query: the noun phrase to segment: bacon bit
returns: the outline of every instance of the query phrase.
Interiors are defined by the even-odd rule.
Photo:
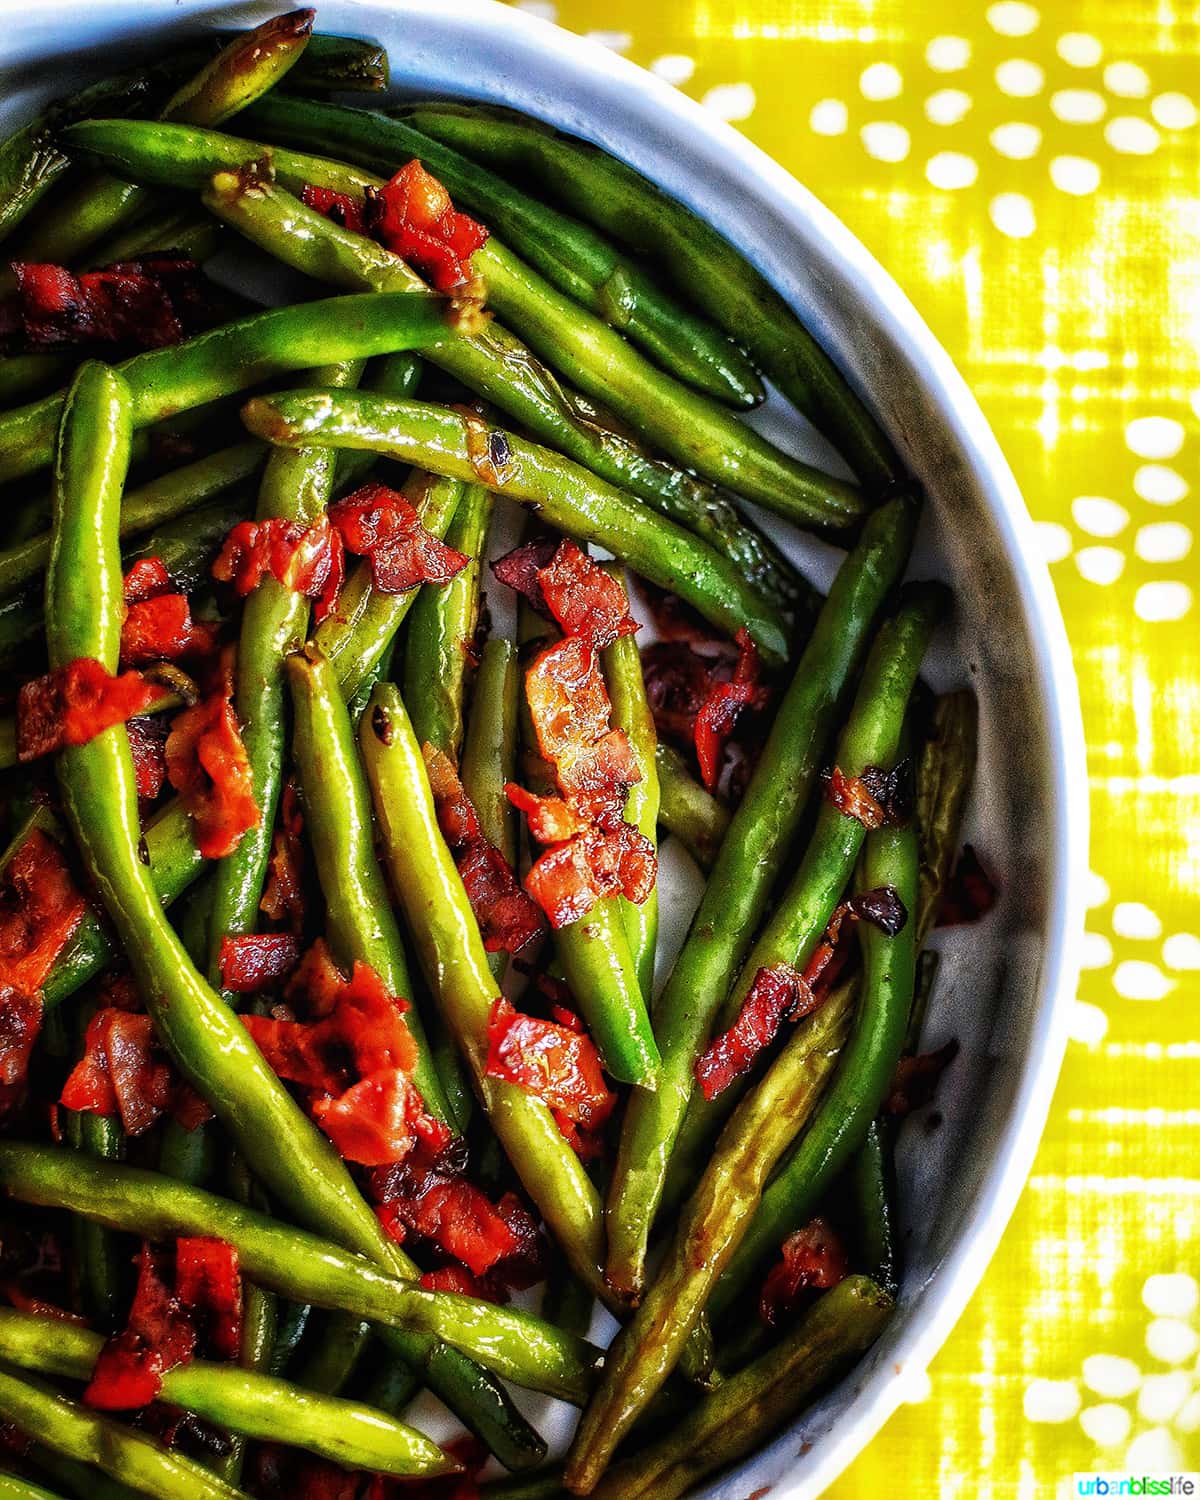
[[[623,585],[569,539],[562,539],[548,563],[538,570],[537,579],[548,610],[566,635],[586,640],[596,649],[604,649],[619,637],[636,632],[640,627],[629,613],[629,601]]]
[[[785,1317],[795,1311],[800,1294],[807,1289],[826,1290],[837,1285],[849,1272],[848,1256],[840,1239],[826,1220],[818,1217],[788,1237],[781,1248],[782,1259],[769,1273],[763,1285],[759,1307],[760,1318],[767,1326],[774,1327]]]
[[[224,686],[181,714],[174,720],[166,745],[167,775],[194,822],[198,850],[207,859],[221,858],[233,852],[245,832],[258,826],[262,815],[253,795],[252,773],[231,698],[231,684],[227,681]]]
[[[998,887],[980,860],[974,846],[967,844],[963,849],[939,902],[936,925],[942,927],[978,921],[994,907],[998,896]]]
[[[901,1058],[898,1064],[884,1108],[885,1113],[898,1117],[906,1116],[926,1106],[932,1099],[942,1074],[957,1055],[960,1043],[952,1039],[934,1052]]]
[[[452,402],[449,408],[464,420],[468,459],[480,483],[492,489],[501,489],[511,476],[514,467],[508,435],[504,430],[490,427],[482,412],[472,405]]]
[[[420,1094],[406,1074],[397,1069],[375,1071],[335,1097],[321,1096],[313,1100],[311,1110],[314,1120],[330,1139],[343,1159],[371,1167],[385,1166],[405,1159],[417,1145],[426,1122],[436,1124],[427,1114]]]
[[[295,937],[290,934],[260,934],[228,935],[222,937],[219,959],[222,988],[238,994],[256,993],[275,985],[293,971],[299,962],[299,950]]]
[[[488,1030],[487,1076],[513,1084],[538,1098],[566,1120],[594,1133],[607,1120],[617,1100],[605,1085],[598,1053],[591,1038],[577,1029],[517,1012],[511,1003],[499,996],[493,1003]]]
[[[449,193],[415,158],[398,171],[377,196],[368,196],[367,213],[377,239],[430,280],[437,291],[448,294],[468,283],[473,275],[469,257],[486,243],[490,233],[483,225],[454,209]]]
[[[144,1406],[156,1399],[161,1389],[163,1373],[191,1359],[196,1343],[196,1331],[177,1297],[170,1292],[160,1271],[160,1255],[145,1242],[137,1259],[139,1269],[136,1291],[125,1331],[105,1342],[83,1398],[86,1404],[100,1410],[124,1410]]]
[[[471,561],[466,555],[449,547],[424,526],[416,509],[404,496],[382,484],[371,481],[340,501],[329,510],[329,521],[337,530],[347,551],[369,558],[375,588],[384,593],[402,593],[422,583],[447,583]]]
[[[843,814],[856,819],[869,831],[903,822],[909,815],[908,799],[909,766],[907,760],[889,771],[876,766],[867,766],[861,776],[848,776],[835,766],[827,776],[826,798]]]
[[[193,1321],[195,1327],[204,1332],[214,1353],[232,1361],[241,1355],[243,1302],[238,1253],[235,1247],[221,1239],[205,1237],[180,1237],[176,1243],[176,1296]]]
[[[351,195],[306,183],[301,190],[301,201],[337,225],[359,234],[365,234],[363,203]]]
[[[0,875],[0,1086],[19,1087],[25,1080],[30,1055],[40,1029],[42,1013],[41,989],[56,961],[87,912],[87,905],[73,882],[62,848],[40,828],[33,826]]]
[[[325,940],[319,937],[304,953],[285,990],[286,999],[290,1005],[301,1007],[310,1019],[320,1019],[331,1015],[346,983],[346,977],[334,963]]]
[[[530,835],[537,843],[548,844],[566,841],[588,830],[590,824],[570,807],[566,801],[557,796],[540,796],[510,782],[505,784],[505,792],[509,801],[526,815]]]
[[[541,935],[545,927],[538,908],[521,886],[500,851],[485,838],[477,813],[448,757],[428,743],[422,747],[440,827],[453,856],[488,952],[520,952]]]
[[[646,900],[653,887],[657,871],[657,858],[652,844],[633,825],[622,823],[610,833],[594,826],[565,842],[551,845],[537,860],[526,877],[526,887],[556,930],[584,918],[600,899],[619,894],[637,905]]]
[[[328,517],[322,516],[309,527],[279,517],[239,523],[230,530],[212,567],[212,575],[220,582],[231,583],[242,598],[257,588],[268,572],[284,587],[315,600],[314,617],[319,624],[335,607],[344,577],[344,549],[341,534]]]
[[[273,921],[287,922],[296,935],[303,929],[306,906],[304,886],[304,852],[302,842],[303,818],[294,779],[289,778],[283,787],[278,824],[274,832],[266,885],[259,909]]]
[[[143,713],[166,692],[161,686],[145,680],[139,672],[129,671],[113,677],[93,658],[78,658],[64,666],[20,686],[16,711],[16,737],[18,758],[22,763],[56,752],[67,746],[85,744],[108,728]]]
[[[904,927],[908,919],[908,913],[903,901],[894,887],[884,886],[856,895],[848,904],[854,916],[870,922],[888,937],[895,937]]]
[[[136,666],[160,660],[176,660],[182,657],[209,654],[215,649],[220,626],[215,622],[197,622],[192,618],[188,598],[182,593],[170,593],[135,603],[128,608],[121,632],[120,658],[123,666]]]
[[[555,538],[546,536],[533,539],[514,548],[491,564],[492,573],[502,583],[519,593],[540,616],[551,618],[550,611],[542,591],[539,574],[550,562],[557,550]]]
[[[769,694],[759,681],[760,664],[757,650],[747,630],[741,627],[735,637],[739,654],[732,678],[727,682],[716,682],[711,685],[696,716],[694,733],[696,752],[703,782],[707,790],[714,791],[719,780],[726,746],[733,732],[738,716],[744,707],[763,708],[769,700]]]
[[[121,263],[77,276],[59,265],[13,262],[18,290],[4,310],[5,326],[19,328],[27,350],[98,344],[152,348],[171,345],[211,324],[214,311],[205,281],[196,263],[183,257],[165,255]]]
[[[432,1243],[462,1263],[473,1276],[483,1276],[498,1263],[518,1254],[522,1246],[504,1216],[482,1191],[462,1177],[446,1177],[434,1171],[418,1175],[416,1181],[402,1179],[392,1185],[392,1192],[378,1208],[381,1221],[393,1237],[403,1239],[408,1232]]]
[[[131,718],[126,724],[129,746],[134,765],[139,798],[150,800],[159,797],[166,779],[165,743],[171,726],[165,716]]]
[[[136,561],[124,577],[124,600],[127,605],[156,597],[171,591],[171,581],[167,568],[159,556],[151,556]]]
[[[125,1132],[132,1137],[144,1134],[171,1105],[173,1081],[170,1065],[157,1051],[153,1024],[149,1017],[110,1007],[98,1010],[88,1025],[83,1056],[68,1078],[59,1101],[67,1108],[110,1116],[119,1112]]]
[[[680,641],[657,641],[644,648],[641,653],[645,685],[658,736],[685,752],[694,750],[696,717],[710,689],[713,663],[695,652],[688,644]]]
[[[419,1279],[420,1286],[429,1291],[453,1293],[495,1303],[504,1301],[497,1288],[488,1281],[478,1279],[462,1266],[450,1264],[422,1274]]]

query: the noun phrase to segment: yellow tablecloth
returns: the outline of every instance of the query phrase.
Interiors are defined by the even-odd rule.
[[[919,0],[524,0],[522,7],[605,42],[702,100],[786,165],[859,235],[906,290],[974,388],[1012,464],[1040,531],[1075,650],[1088,740],[1093,829],[1086,968],[1073,1018],[1073,1039],[1035,1171],[994,1263],[948,1344],[880,1437],[831,1491],[836,1500],[874,1500],[886,1494],[1031,1500],[1067,1492],[1074,1469],[1200,1468],[1200,1091],[1196,1090],[1200,1052],[1200,579],[1194,547],[1200,420],[1200,8],[1194,0]]]

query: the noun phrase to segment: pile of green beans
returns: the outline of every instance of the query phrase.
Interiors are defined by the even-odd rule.
[[[928,693],[918,675],[948,599],[942,586],[906,581],[921,500],[885,430],[786,302],[717,231],[606,153],[517,114],[462,103],[355,108],[327,96],[383,91],[389,59],[372,41],[313,34],[315,12],[299,9],[246,32],[217,33],[53,103],[0,146],[0,236],[7,259],[48,261],[79,274],[176,250],[216,277],[240,245],[271,257],[284,295],[270,308],[229,293],[222,323],[110,363],[14,333],[0,361],[0,476],[13,498],[0,538],[0,715],[0,897],[25,911],[17,856],[46,838],[87,900],[43,974],[29,1086],[51,1090],[97,1046],[90,1021],[129,977],[174,1103],[131,1140],[119,1109],[28,1110],[0,1129],[0,1196],[64,1226],[63,1321],[39,1304],[0,1307],[0,1420],[32,1438],[0,1480],[0,1498],[238,1500],[258,1444],[293,1445],[313,1460],[401,1480],[454,1478],[458,1462],[404,1414],[427,1387],[513,1476],[483,1488],[496,1496],[672,1497],[743,1459],[845,1372],[881,1332],[903,1273],[893,1169],[895,1069],[918,1048],[938,955],[924,950],[957,855],[977,750],[974,696]],[[621,811],[580,837],[579,859],[682,858],[703,890],[685,935],[656,881],[645,901],[599,862],[591,908],[515,954],[484,948],[479,869],[511,898],[508,875],[443,836],[425,757],[436,750],[457,772],[482,834],[519,882],[541,856],[508,790],[558,797],[568,761],[542,759],[543,708],[526,669],[563,631],[589,639],[533,577],[515,598],[488,567],[518,529],[572,539],[593,561],[569,606],[586,621],[614,585],[641,629],[641,584],[687,605],[696,635],[756,647],[764,701],[713,792],[705,789],[664,683],[643,671],[643,634],[597,635],[586,685],[561,684],[564,719],[606,693],[613,757],[629,755]],[[213,1425],[215,1447],[202,1466],[79,1394],[131,1317],[133,1249],[188,1237],[225,1241],[241,1273],[241,1345],[233,1359],[188,1358],[161,1373],[161,1401]],[[237,994],[226,941],[270,937],[295,961],[318,939],[346,979],[364,965],[402,1005],[412,1065],[357,1078],[359,1036],[318,1044],[325,1073],[350,1078],[387,1148],[347,1146],[313,1090],[283,1082],[253,1038],[353,1009],[363,992],[301,973]],[[90,658],[110,677],[128,669],[125,572],[152,559],[214,637],[211,655],[181,647],[143,671],[166,687],[135,729],[118,722],[80,740],[73,713],[44,768],[24,764],[30,677]],[[763,970],[804,972],[832,931],[841,967],[711,1101],[696,1086],[699,1059],[742,1015]],[[489,233],[450,292],[419,252],[398,254],[389,181],[414,158]],[[788,1237],[821,1214],[845,1229],[849,1274],[774,1329],[758,1315],[763,1282]],[[528,1018],[523,1073],[578,1066],[601,1123],[583,1126],[497,1064],[505,999]],[[802,464],[743,420],[772,385],[833,440],[857,482]],[[200,853],[194,798],[223,792],[224,761],[242,776],[251,826],[215,861]],[[823,599],[752,515],[757,509],[847,548]],[[513,1226],[511,1195],[540,1223],[538,1243],[470,1278],[448,1247]],[[436,537],[463,563],[450,580],[392,591],[383,554],[405,531],[432,555]],[[509,1385],[580,1408],[570,1452],[557,1465]],[[192,786],[180,710],[228,693],[229,717],[196,751]],[[851,787],[912,784],[873,815],[832,799],[833,770]],[[301,858],[286,920],[270,901],[277,849]],[[530,1259],[547,1277],[539,1315],[506,1301]],[[837,918],[885,888],[899,925]],[[139,801],[139,778],[160,726],[164,790]],[[718,703],[733,645],[698,646]],[[607,1353],[587,1341],[597,1303],[619,1323]],[[320,211],[309,189],[347,195],[366,217]],[[184,1125],[185,1084],[209,1107],[206,1124]],[[322,606],[297,557],[330,569]]]

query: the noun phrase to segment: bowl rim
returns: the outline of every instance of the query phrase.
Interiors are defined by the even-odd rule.
[[[1048,906],[1036,1024],[1004,1129],[971,1208],[931,1283],[928,1311],[906,1323],[889,1349],[889,1361],[866,1377],[797,1476],[781,1475],[771,1490],[780,1500],[819,1495],[871,1441],[904,1398],[907,1375],[924,1370],[945,1341],[981,1281],[1030,1174],[1066,1049],[1069,1010],[1079,976],[1088,846],[1086,755],[1079,695],[1066,629],[1031,516],[1001,448],[967,382],[899,285],[844,223],[785,168],[738,131],[672,85],[601,44],[495,0],[439,0],[438,25],[500,26],[541,51],[553,65],[610,85],[623,97],[641,96],[667,124],[687,139],[689,156],[705,145],[757,181],[798,234],[822,238],[864,294],[875,321],[920,364],[951,438],[967,462],[996,525],[1018,594],[1037,675],[1036,692],[1046,711],[1052,843],[1047,863],[1047,886],[1056,896]],[[735,1494],[764,1447],[713,1482]],[[653,181],[653,150],[619,153]],[[387,0],[390,9],[417,16],[421,0]],[[786,1430],[798,1432],[803,1416]]]
[[[868,1444],[905,1397],[905,1373],[924,1370],[953,1328],[984,1275],[1032,1168],[1065,1051],[1069,1009],[1079,975],[1088,843],[1086,759],[1080,704],[1067,633],[1033,523],[1007,461],[969,386],[899,285],[841,220],[785,168],[738,131],[665,81],[601,44],[497,0],[439,0],[432,12],[426,0],[339,0],[338,10],[366,15],[382,8],[397,20],[503,36],[536,50],[545,63],[605,88],[661,118],[667,133],[686,137],[690,156],[698,150],[740,167],[769,196],[773,208],[800,239],[815,238],[841,263],[874,322],[918,364],[949,437],[967,464],[994,523],[1013,577],[1036,673],[1035,689],[1044,709],[1050,810],[1047,886],[1051,891],[1034,1027],[1004,1127],[955,1241],[920,1297],[930,1303],[920,1319],[907,1319],[889,1350],[890,1359],[861,1380],[846,1408],[816,1446],[799,1476],[781,1474],[772,1491],[781,1498],[819,1495]],[[120,0],[111,9],[139,22],[138,46],[151,25],[179,31],[194,22],[230,24],[248,11],[266,16],[283,5],[201,0]],[[77,31],[80,14],[75,0],[0,0],[0,14],[9,20],[7,53],[48,40],[57,17]],[[655,146],[618,153],[654,181]],[[735,1487],[768,1448],[754,1452],[713,1484]],[[560,113],[560,128],[579,133],[579,122]]]

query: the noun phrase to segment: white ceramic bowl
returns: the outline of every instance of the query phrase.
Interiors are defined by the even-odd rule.
[[[900,1399],[905,1375],[923,1370],[954,1324],[986,1267],[1029,1172],[1060,1064],[1076,975],[1086,849],[1086,769],[1077,695],[1065,633],[1032,526],[1011,473],[969,389],[899,288],[849,232],[780,166],[676,90],[606,50],[489,0],[331,0],[320,5],[320,28],[379,39],[389,46],[398,91],[479,98],[510,104],[607,148],[717,225],[794,305],[877,411],[930,497],[916,571],[947,576],[957,592],[957,618],[932,670],[939,681],[970,680],[981,705],[981,757],[971,820],[974,838],[1002,875],[1003,899],[980,928],[942,934],[943,961],[926,1034],[932,1044],[956,1034],[964,1050],[938,1091],[944,1125],[931,1135],[912,1125],[899,1155],[906,1267],[898,1310],[881,1340],[853,1373],[770,1445],[704,1491],[727,1500],[773,1485],[773,1496],[816,1496],[873,1437]],[[286,7],[193,0],[108,0],[104,6],[80,6],[77,0],[0,0],[0,127],[7,133],[45,95],[201,29],[255,21]],[[771,431],[799,452],[821,452],[801,423],[776,413],[765,417]]]

